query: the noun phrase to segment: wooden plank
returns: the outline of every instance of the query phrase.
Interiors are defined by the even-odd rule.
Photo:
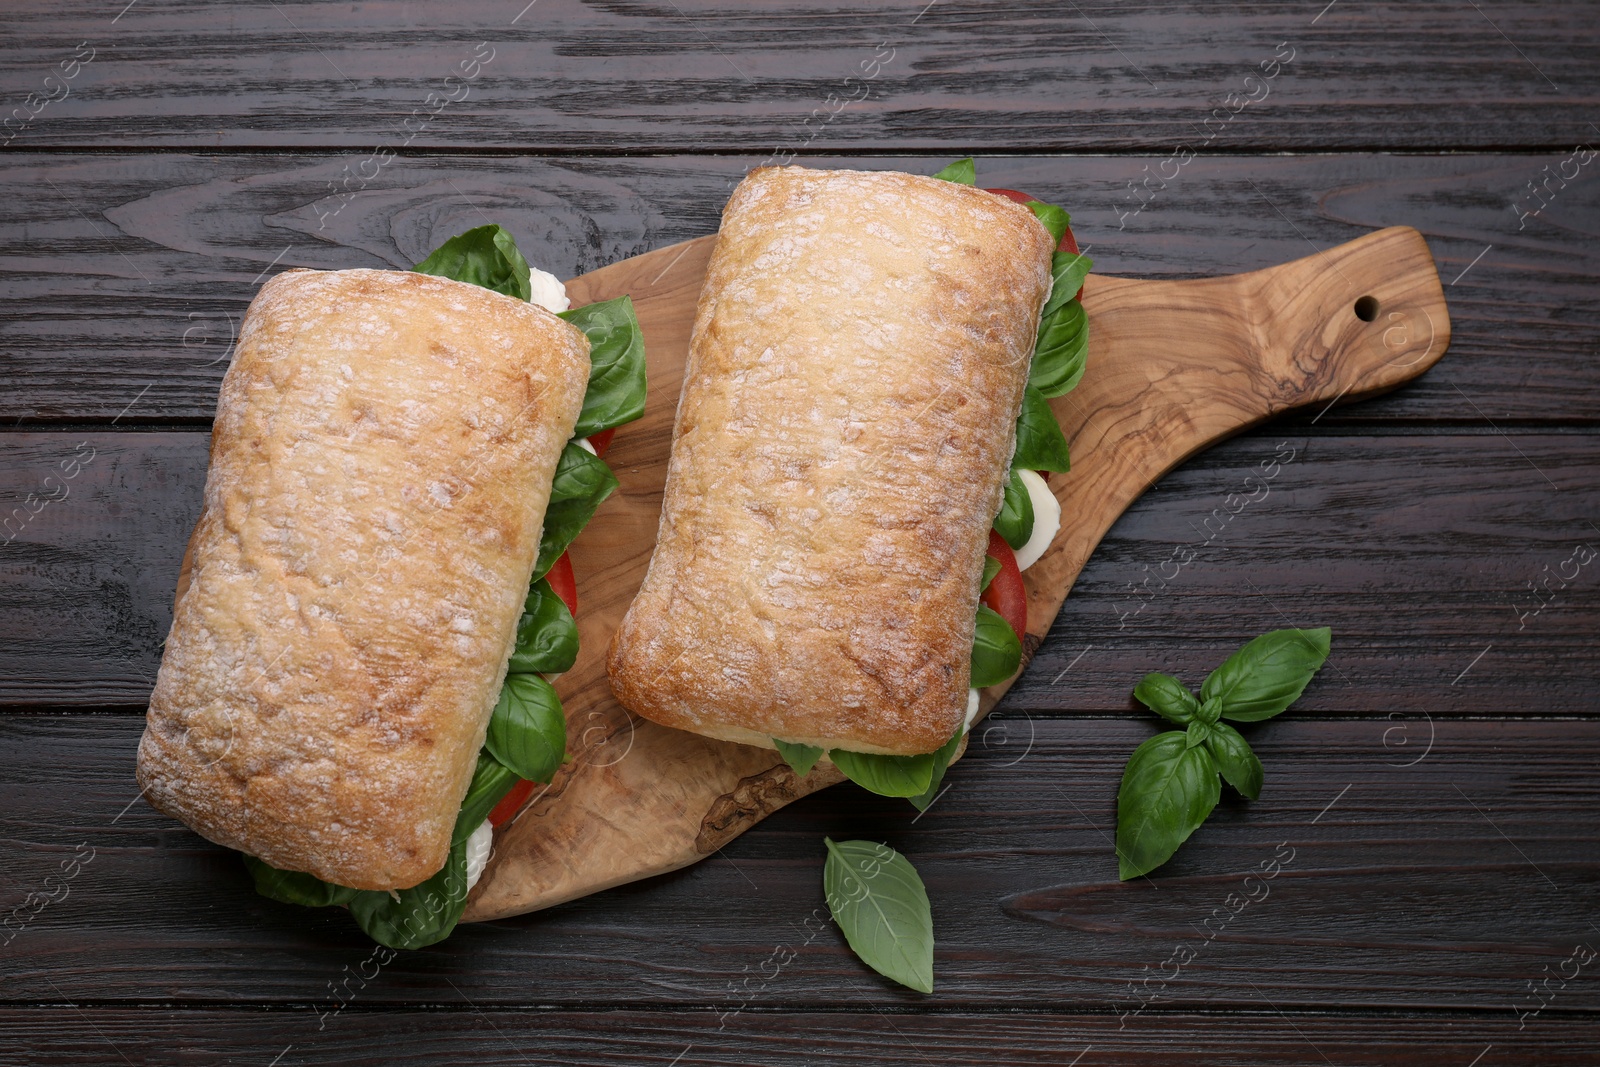
[[[0,702],[16,701],[24,692],[38,690],[50,704],[143,703],[152,688],[171,618],[172,597],[187,538],[199,514],[209,439],[208,434],[95,434],[4,434],[0,443],[0,576],[6,608],[0,621]]]
[[[1227,148],[1562,146],[1592,137],[1587,124],[1600,104],[1595,24],[1582,0],[1499,6],[1489,14],[1443,0],[1386,6],[1185,3],[1163,7],[905,0],[865,7],[677,0],[669,4],[503,3],[463,0],[444,6],[381,0],[355,5],[231,4],[227,18],[201,18],[187,5],[30,2],[4,9],[6,52],[0,72],[8,109],[52,96],[14,143],[35,146],[404,146],[496,147],[550,151],[723,151],[757,159],[770,153],[892,144],[904,150],[1170,148],[1181,142]],[[62,85],[43,81],[73,56],[93,57]]]
[[[746,164],[734,158],[566,159],[432,157],[399,159],[348,201],[328,193],[347,156],[15,154],[0,161],[14,209],[0,225],[0,366],[14,398],[6,413],[24,423],[122,419],[118,425],[208,423],[239,317],[264,276],[287,267],[405,267],[445,237],[493,218],[513,229],[533,262],[568,277],[644,251],[714,231],[724,199]],[[1481,427],[1549,422],[1595,424],[1600,388],[1592,371],[1592,340],[1600,326],[1600,252],[1589,235],[1600,229],[1600,180],[1553,185],[1540,216],[1518,219],[1534,202],[1526,184],[1567,157],[1357,156],[1200,159],[1190,162],[1168,186],[1129,191],[1158,157],[1033,158],[984,160],[984,180],[1031,191],[1070,206],[1080,238],[1102,274],[1204,277],[1285,263],[1390,224],[1412,224],[1428,235],[1450,303],[1455,333],[1450,356],[1419,382],[1385,398],[1330,412],[1320,423],[1445,421]],[[818,164],[935,170],[941,158],[818,159]]]
[[[1134,504],[1092,554],[1044,644],[1003,707],[1077,713],[1129,707],[1131,684],[1148,669],[1172,670],[1195,684],[1233,648],[1258,632],[1287,625],[1331,625],[1335,633],[1332,666],[1298,706],[1306,713],[1399,712],[1435,715],[1595,712],[1600,666],[1591,638],[1600,626],[1600,561],[1580,562],[1600,545],[1593,523],[1600,482],[1600,447],[1589,433],[1475,433],[1348,435],[1319,426],[1255,430],[1191,459]],[[32,494],[68,496],[44,504],[0,554],[8,611],[0,615],[0,705],[140,705],[153,685],[185,538],[198,512],[208,438],[206,434],[85,432],[0,434],[0,522]],[[61,480],[61,462],[92,454],[75,479]],[[1263,461],[1278,472],[1264,480]]]
[[[1600,859],[1591,844],[1600,801],[1592,770],[1600,752],[1600,721],[1439,720],[1431,749],[1412,720],[1410,748],[1398,747],[1391,720],[1287,718],[1245,730],[1268,770],[1260,801],[1227,800],[1156,878],[1118,884],[1108,836],[1122,761],[1155,728],[1150,717],[988,722],[950,778],[954,786],[927,813],[847,787],[822,791],[782,811],[700,865],[520,918],[462,927],[445,944],[392,959],[373,976],[372,947],[340,911],[310,912],[254,896],[238,860],[137,802],[131,767],[140,721],[129,716],[10,716],[0,723],[9,769],[0,787],[1,900],[10,907],[34,892],[55,894],[6,945],[0,1001],[32,1003],[76,1000],[182,1006],[252,1003],[331,1009],[344,976],[366,971],[352,1010],[404,1003],[561,1008],[680,1006],[715,1013],[793,1008],[1017,1008],[1130,1015],[1130,1033],[1165,1010],[1255,1010],[1264,1033],[1276,1033],[1270,1009],[1435,1008],[1493,1011],[1508,1041],[1516,1037],[1516,1007],[1582,943],[1600,947],[1591,918],[1600,902]],[[823,835],[888,841],[916,863],[934,901],[937,995],[930,1001],[878,979],[853,958],[827,919],[820,886]],[[1600,1012],[1600,982],[1570,980],[1544,1016]],[[63,888],[44,880],[90,848],[93,856]]]
[[[0,1009],[0,1036],[23,1062],[42,1067],[89,1062],[148,1064],[278,1064],[287,1067],[316,1062],[354,1067],[465,1063],[488,1067],[551,1063],[619,1067],[696,1067],[702,1065],[910,1064],[1013,1067],[1166,1065],[1180,1059],[1252,1067],[1291,1067],[1323,1063],[1380,1063],[1397,1067],[1436,1067],[1440,1063],[1481,1067],[1536,1063],[1550,1067],[1592,1064],[1600,1027],[1589,1017],[1555,1016],[1519,1033],[1502,1015],[1173,1014],[1150,1017],[1121,1029],[1118,1017],[1099,1014],[1049,1015],[1025,1008],[1003,1014],[893,1014],[868,1011],[859,1001],[845,1012],[746,1013],[725,1019],[713,1013],[620,1012],[480,1011],[456,997],[449,1011],[350,1012],[324,1020],[316,1011],[136,1010],[64,1004],[42,1009]]]

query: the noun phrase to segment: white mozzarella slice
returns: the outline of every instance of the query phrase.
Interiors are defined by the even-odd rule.
[[[557,313],[569,310],[570,301],[563,283],[553,275],[539,269],[530,267],[530,283],[531,293],[530,302]]]
[[[474,887],[483,874],[492,851],[493,843],[493,826],[486,820],[474,830],[466,841],[467,887],[469,891]]]
[[[1061,523],[1061,509],[1060,504],[1043,478],[1036,472],[1029,470],[1019,470],[1019,475],[1028,492],[1034,515],[1034,526],[1029,540],[1014,552],[1019,570],[1026,570],[1044,554],[1060,529]]]

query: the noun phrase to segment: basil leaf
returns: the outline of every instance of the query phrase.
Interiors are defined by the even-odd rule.
[[[474,284],[525,301],[531,299],[530,268],[509,233],[498,225],[487,225],[469,230],[448,240],[415,267],[414,271]]]
[[[984,568],[979,592],[985,591],[1001,569],[1000,562],[992,557],[986,556],[984,562]]]
[[[517,775],[485,751],[481,751],[453,831],[451,849],[441,870],[420,885],[391,894],[386,891],[354,891],[348,905],[359,926],[378,943],[394,949],[420,948],[443,940],[451,933],[464,911],[467,896],[465,847],[467,840],[517,781]]]
[[[1149,673],[1139,682],[1133,692],[1135,698],[1162,717],[1177,725],[1186,725],[1197,716],[1201,703],[1177,678],[1161,673]]]
[[[322,881],[309,874],[279,870],[250,855],[242,856],[259,893],[277,901],[313,907],[347,905],[360,927],[377,942],[392,949],[421,948],[446,938],[463,915],[467,893],[465,842],[516,782],[518,777],[486,752],[479,753],[475,772],[453,830],[451,848],[443,869],[418,886],[396,892],[357,890]]]
[[[1070,227],[1070,215],[1060,207],[1035,200],[1029,200],[1025,205],[1031,210],[1050,233],[1052,238],[1052,246],[1059,245]]]
[[[633,421],[643,414],[646,397],[646,370],[643,335],[630,297],[626,295],[559,313],[560,317],[583,331],[589,339],[591,368],[587,389],[574,435],[583,437]]]
[[[1001,509],[993,524],[994,528],[1012,549],[1019,549],[1030,539],[1034,525],[1034,514],[1030,495],[1016,469],[1012,469],[1006,486]]]
[[[822,878],[829,910],[855,954],[872,969],[893,981],[923,993],[933,992],[933,931],[930,905],[925,887],[911,863],[888,846],[864,841],[835,842],[825,838],[828,855]]]
[[[919,811],[925,811],[937,796],[939,788],[950,762],[954,757],[966,732],[965,729],[958,729],[946,744],[934,753],[934,763],[928,788],[921,794],[908,798]]]
[[[836,749],[829,752],[829,758],[846,777],[871,792],[890,797],[916,797],[926,792],[930,785],[937,752],[907,756],[858,753]]]
[[[1258,799],[1264,778],[1263,767],[1244,738],[1233,728],[1225,723],[1211,724],[1209,737],[1206,743],[1223,778],[1240,793],[1251,800]]]
[[[579,647],[579,633],[571,613],[546,580],[541,578],[531,585],[517,628],[516,645],[510,660],[509,670],[511,674],[532,673],[559,673],[569,670],[575,662]]]
[[[794,772],[801,777],[806,777],[823,754],[823,748],[786,742],[773,738],[774,745]]]
[[[609,467],[595,455],[570,441],[565,447],[556,467],[549,503],[546,510],[539,554],[534,573],[535,578],[542,578],[593,516],[600,504],[619,484]]]
[[[251,855],[241,854],[247,869],[251,874],[256,891],[261,895],[280,902],[311,907],[346,905],[359,891],[324,881],[308,873],[280,870]]]
[[[1052,289],[1041,314],[1047,317],[1053,312],[1059,310],[1080,293],[1084,279],[1092,269],[1093,261],[1083,254],[1060,250],[1052,255]]]
[[[1136,749],[1125,768],[1118,795],[1116,846],[1119,863],[1119,877],[1124,880],[1142,875],[1162,865],[1208,816],[1221,796],[1216,767],[1207,747],[1189,747],[1184,731],[1168,731],[1147,740]]]
[[[489,723],[485,747],[497,761],[524,779],[547,783],[562,763],[566,749],[566,723],[561,703],[552,686],[537,674],[512,674],[507,676]]]
[[[1045,314],[1041,322],[1029,375],[1029,385],[1047,398],[1057,397],[1071,391],[1080,381],[1085,370],[1087,357],[1088,321],[1081,302],[1073,301]]]
[[[416,949],[442,941],[452,932],[464,911],[467,896],[466,843],[464,839],[454,842],[443,869],[417,886],[394,893],[375,890],[357,892],[349,903],[350,912],[362,930],[380,944],[393,949]]]
[[[1012,463],[1012,468],[1057,472],[1065,472],[1071,469],[1068,444],[1047,399],[1040,390],[1031,385],[1025,389],[1023,403],[1016,425],[1016,443]]]
[[[934,178],[966,185],[975,185],[976,179],[975,161],[969,157],[951,163],[934,174]]]
[[[1330,648],[1331,630],[1324,627],[1310,630],[1290,629],[1272,631],[1250,641],[1227,659],[1206,678],[1201,691],[1202,699],[1218,698],[1222,706],[1221,717],[1234,721],[1249,722],[1264,720],[1280,713],[1296,700],[1327,658]]]
[[[518,775],[496,759],[487,750],[480,750],[473,777],[459,813],[452,837],[452,844],[463,842],[485,821],[493,810],[519,780]]]
[[[1010,678],[1019,669],[1021,658],[1020,638],[1005,619],[986,605],[979,604],[971,664],[970,685],[975,688],[984,688]]]

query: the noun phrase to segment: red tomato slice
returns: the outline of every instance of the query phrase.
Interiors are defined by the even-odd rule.
[[[572,614],[576,617],[578,606],[575,579],[569,552],[564,552],[545,576],[554,591],[564,602]]]
[[[597,456],[604,456],[616,432],[616,428],[614,427],[592,435],[587,439]]]
[[[1015,190],[999,188],[987,188],[986,192],[1008,198],[1021,203],[1026,203],[1037,198],[1025,193]],[[1076,255],[1081,254],[1072,232],[1069,227],[1057,247],[1057,251],[1066,251]]]
[[[537,783],[527,780],[519,780],[489,814],[488,820],[493,827],[498,827],[513,817],[532,794]]]
[[[1037,199],[1030,195],[1016,190],[1001,188],[986,188],[984,191],[1011,199],[1021,203],[1025,203]]]
[[[997,531],[991,529],[987,555],[1000,562],[1000,570],[982,595],[981,602],[1002,616],[1020,639],[1025,635],[1027,619],[1027,594],[1013,551]]]

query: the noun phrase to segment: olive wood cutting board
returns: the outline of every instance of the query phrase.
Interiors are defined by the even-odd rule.
[[[1173,282],[1089,275],[1083,290],[1090,328],[1087,371],[1076,390],[1051,402],[1071,444],[1072,471],[1050,480],[1063,509],[1061,529],[1047,553],[1024,574],[1029,599],[1023,666],[1038,648],[1081,568],[1110,526],[1156,479],[1194,453],[1287,410],[1356,399],[1387,391],[1419,375],[1442,356],[1451,337],[1447,309],[1433,259],[1418,231],[1395,226],[1281,266],[1234,276]],[[696,304],[714,240],[710,235],[612,264],[567,283],[574,305],[631,294],[647,343],[649,399],[643,418],[620,429],[607,456],[621,483],[571,549],[579,597],[580,657],[555,684],[567,710],[570,760],[495,836],[493,860],[468,901],[466,920],[486,920],[528,912],[697,862],[785,804],[844,779],[828,764],[798,778],[775,751],[718,741],[663,727],[629,714],[614,699],[604,670],[607,646],[645,575],[655,539],[675,415]],[[980,711],[986,715],[1009,687],[1010,681],[983,691]]]

